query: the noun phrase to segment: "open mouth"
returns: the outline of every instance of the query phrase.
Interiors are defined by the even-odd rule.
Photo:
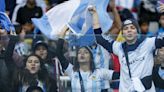
[[[31,67],[31,70],[35,70],[37,68],[35,67]]]

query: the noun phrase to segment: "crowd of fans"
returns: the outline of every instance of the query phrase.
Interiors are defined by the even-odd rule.
[[[9,32],[4,31],[4,30],[0,24],[0,91],[3,92],[68,92],[71,90],[73,92],[110,92],[111,90],[114,92],[135,92],[135,88],[124,89],[124,87],[129,86],[127,82],[129,77],[133,77],[135,73],[140,71],[145,73],[140,73],[140,77],[145,75],[149,77],[148,75],[150,74],[150,79],[154,81],[152,83],[148,80],[146,80],[147,83],[152,84],[150,87],[143,83],[146,91],[140,91],[144,92],[164,92],[164,37],[163,39],[164,31],[164,12],[160,9],[156,8],[160,6],[158,0],[110,0],[107,10],[109,14],[113,20],[113,24],[110,30],[102,36],[100,36],[101,32],[101,28],[98,20],[96,14],[96,10],[93,6],[89,10],[93,17],[93,28],[96,35],[95,37],[97,42],[91,46],[70,46],[69,41],[63,40],[67,34],[65,34],[71,30],[67,27],[63,28],[63,30],[58,40],[51,40],[45,37],[40,31],[36,34],[34,34],[35,27],[32,23],[31,18],[39,18],[43,16],[48,10],[63,2],[68,0],[6,0],[6,12],[9,16],[16,29],[16,34]],[[130,58],[137,57],[143,54],[149,56],[142,58],[145,60],[138,59],[142,62],[146,62],[143,67],[140,68],[141,65],[133,66],[136,70],[130,70],[127,62],[123,62],[126,61],[126,55],[124,56],[121,54],[126,52],[121,48],[119,43],[113,42],[115,41],[122,42],[126,41],[128,44],[131,35],[133,36],[135,33],[128,36],[121,35],[129,33],[127,32],[128,28],[132,30],[135,29],[141,38],[149,37],[146,39],[140,39],[136,37],[137,40],[136,43],[129,45],[126,44],[125,46],[128,53],[135,50],[141,47],[140,44],[142,44],[143,52],[136,52],[135,56],[130,54],[129,61],[133,59]],[[60,80],[60,76],[66,76],[70,77],[71,86],[69,85],[70,90],[65,90],[63,88]],[[125,74],[124,72],[124,68],[120,66],[128,67]],[[119,61],[123,56],[125,60]],[[155,91],[152,90],[155,85]],[[141,80],[145,78],[143,76]],[[126,66],[122,65],[125,63]],[[132,69],[133,69],[131,65],[130,67]],[[149,60],[145,59],[149,58]]]

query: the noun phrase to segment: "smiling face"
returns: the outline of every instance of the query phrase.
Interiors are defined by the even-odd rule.
[[[125,25],[123,28],[123,35],[126,41],[130,43],[132,43],[137,40],[137,35],[138,35],[136,27],[132,24],[127,24],[129,25]]]
[[[38,73],[39,69],[40,71],[40,66],[41,66],[39,58],[35,56],[32,56],[28,57],[28,58],[26,62],[26,67],[24,67],[28,70],[30,70],[28,71],[32,74]]]
[[[77,58],[79,63],[83,63],[86,62],[84,63],[88,62],[86,63],[90,62],[91,59],[91,55],[89,51],[87,51],[89,50],[84,47],[83,47],[79,49],[78,52]]]

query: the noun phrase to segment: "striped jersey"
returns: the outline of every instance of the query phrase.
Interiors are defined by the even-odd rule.
[[[80,71],[84,85],[84,88],[85,92],[101,92],[101,81],[106,80],[110,80],[112,79],[113,71],[111,70],[100,68],[102,69],[96,69],[93,73],[87,72],[83,72],[81,69]],[[77,71],[76,73],[73,69],[73,65],[71,64],[70,63],[65,71],[71,79],[71,82],[72,92],[81,92],[81,88],[79,75]]]
[[[111,59],[110,55],[107,50],[102,47],[101,45],[97,45],[94,49],[94,47],[92,47],[92,50],[94,58],[94,63],[97,69],[98,68],[104,68],[109,69],[109,64]],[[109,81],[110,80],[104,80],[106,81],[101,81],[101,85],[102,89],[109,89],[110,88]]]

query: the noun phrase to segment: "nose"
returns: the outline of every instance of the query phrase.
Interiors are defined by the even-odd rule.
[[[84,56],[84,52],[83,52],[79,54],[82,56]]]
[[[35,63],[33,62],[32,61],[31,66],[35,66]]]
[[[132,31],[131,30],[129,27],[127,30],[128,33]]]

